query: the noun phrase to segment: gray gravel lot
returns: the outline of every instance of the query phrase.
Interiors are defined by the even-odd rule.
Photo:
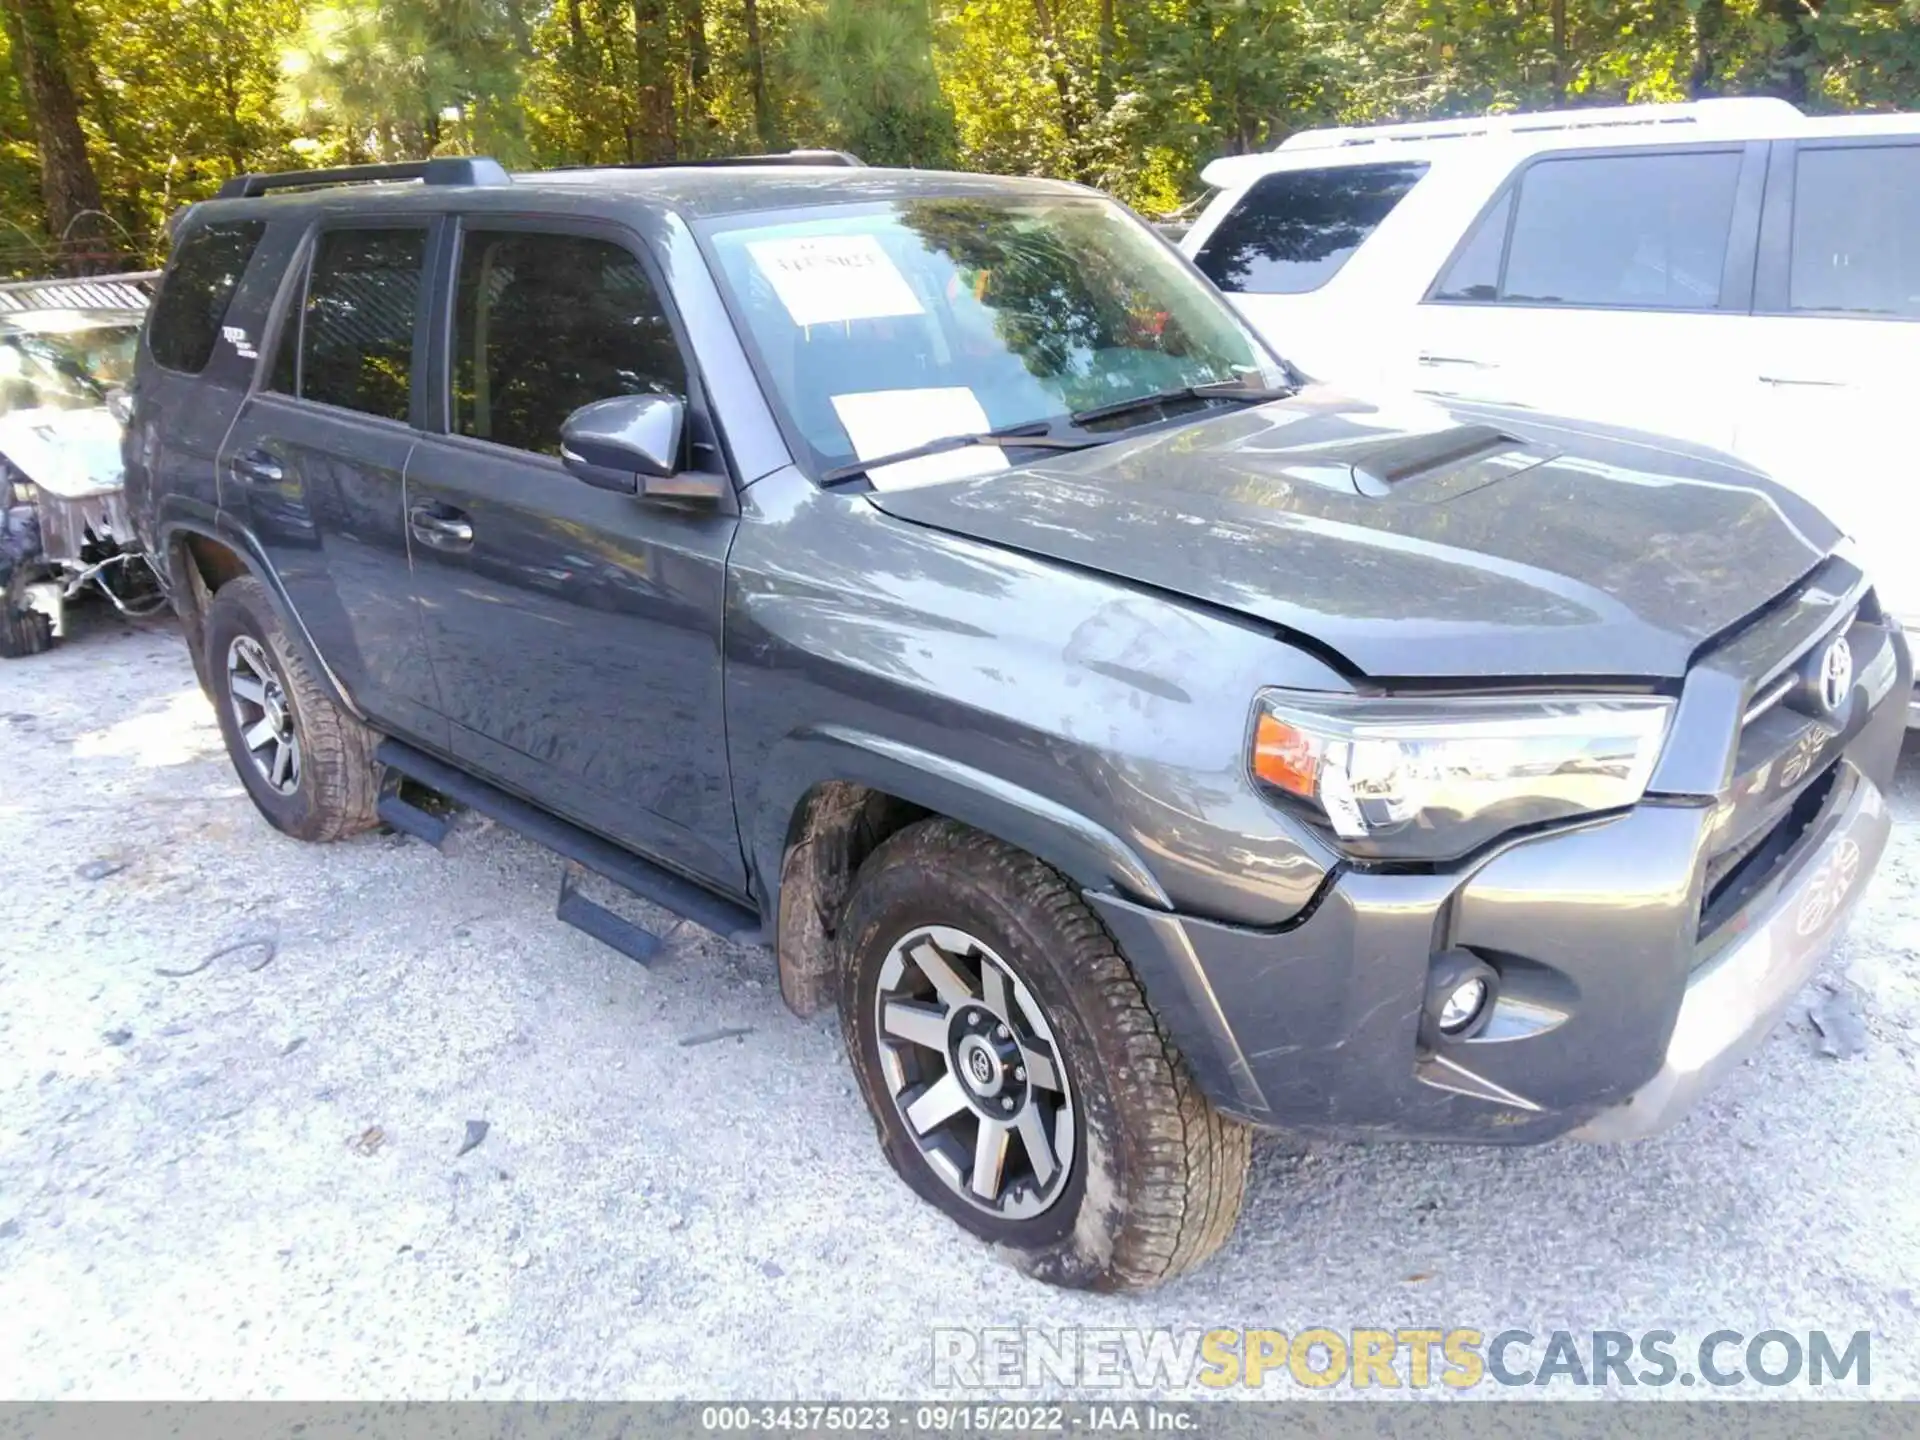
[[[781,1007],[768,958],[682,928],[664,962],[646,971],[552,918],[559,860],[469,816],[441,853],[392,835],[308,848],[269,831],[235,782],[175,631],[82,613],[81,634],[49,655],[0,665],[0,1397],[909,1397],[929,1392],[932,1326],[1471,1328],[1873,1331],[1872,1396],[1920,1396],[1920,763],[1902,768],[1895,843],[1839,956],[1752,1063],[1673,1134],[1623,1150],[1562,1144],[1526,1151],[1262,1143],[1246,1215],[1228,1253],[1194,1277],[1142,1298],[1066,1295],[1027,1281],[910,1195],[887,1171],[846,1070],[835,1025],[794,1021]],[[1843,1052],[1824,1056],[1814,1005]]]

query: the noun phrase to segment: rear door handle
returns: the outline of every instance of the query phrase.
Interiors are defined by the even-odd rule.
[[[1423,352],[1418,357],[1418,363],[1424,366],[1458,366],[1476,369],[1494,369],[1498,367],[1491,363],[1469,358]]]
[[[273,456],[263,450],[256,449],[235,457],[230,462],[230,471],[237,479],[264,484],[279,484],[284,478],[284,469]]]
[[[416,539],[431,547],[450,550],[470,548],[474,534],[472,525],[464,513],[448,506],[437,504],[422,504],[411,508],[408,515],[410,531]]]

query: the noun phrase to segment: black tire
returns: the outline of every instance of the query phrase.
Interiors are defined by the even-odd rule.
[[[26,584],[44,571],[37,518],[31,507],[12,504],[12,471],[5,460],[0,458],[0,658],[20,658],[44,652],[54,644],[50,618],[26,603]]]
[[[297,839],[320,842],[336,840],[372,828],[377,822],[377,767],[373,759],[375,735],[332,701],[313,673],[301,649],[291,642],[263,583],[249,576],[231,580],[217,591],[207,612],[205,666],[223,739],[239,779],[266,820],[278,830]],[[276,789],[244,742],[229,682],[229,651],[242,636],[261,646],[278,679],[298,744],[299,768],[288,794]]]
[[[881,843],[856,876],[839,928],[841,1017],[846,1046],[889,1162],[914,1191],[971,1232],[1004,1248],[1021,1269],[1038,1279],[1065,1286],[1110,1291],[1149,1288],[1195,1268],[1225,1244],[1239,1214],[1248,1173],[1252,1132],[1210,1106],[1157,1021],[1133,972],[1096,916],[1062,875],[1030,855],[953,821],[936,818],[915,823]],[[974,1205],[934,1170],[906,1121],[897,1102],[882,1066],[879,1005],[882,972],[897,944],[926,926],[949,926],[979,939],[1008,962],[1043,1011],[1077,1111],[1077,1138],[1063,1188],[1047,1208],[1027,1219],[1003,1219]]]
[[[44,614],[17,602],[10,592],[12,587],[7,587],[7,591],[0,591],[0,658],[13,659],[39,654],[51,648],[53,641],[50,619]]]

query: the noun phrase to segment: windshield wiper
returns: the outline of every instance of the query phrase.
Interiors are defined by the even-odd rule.
[[[1105,443],[1101,437],[1067,436],[1046,433],[1045,421],[982,432],[946,436],[893,453],[855,461],[825,471],[819,478],[823,484],[831,484],[865,475],[882,467],[972,446],[989,445],[1011,448],[1026,447],[1061,451],[1082,449]]]
[[[1298,386],[1262,386],[1234,380],[1203,383],[1135,397],[1075,412],[1069,418],[1073,424],[1082,425],[1183,400],[1222,399],[1258,403],[1287,398],[1297,393]]]

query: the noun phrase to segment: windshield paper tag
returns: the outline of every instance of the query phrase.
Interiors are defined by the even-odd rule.
[[[850,235],[750,242],[746,247],[755,264],[767,277],[795,323],[800,326],[923,314],[923,308],[910,285],[873,235]]]
[[[973,390],[963,387],[857,392],[833,397],[832,403],[858,457],[863,460],[898,452],[942,437],[978,433],[989,428],[987,416]],[[866,477],[875,490],[886,490],[992,473],[1009,467],[1000,447],[981,444],[875,468]]]

